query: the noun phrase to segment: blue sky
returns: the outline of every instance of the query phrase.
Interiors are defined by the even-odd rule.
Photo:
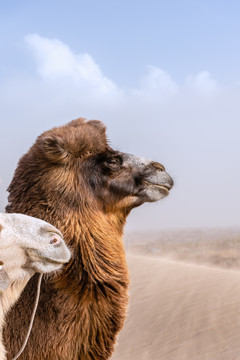
[[[149,204],[135,210],[129,219],[128,230],[153,228],[234,226],[239,225],[240,197],[239,183],[240,179],[239,155],[240,109],[239,103],[240,87],[240,21],[240,3],[236,1],[86,1],[43,1],[39,2],[27,1],[16,1],[2,2],[0,6],[0,100],[1,138],[0,151],[1,155],[0,180],[0,210],[4,208],[6,201],[6,188],[11,178],[18,159],[29,147],[41,132],[56,125],[60,125],[78,116],[100,119],[107,124],[109,137],[113,145],[119,149],[157,160],[163,163],[174,178],[176,185],[170,196],[158,204]]]
[[[17,1],[1,2],[0,18],[1,61],[11,72],[11,66],[26,69],[31,63],[21,51],[23,37],[30,33],[37,33],[44,37],[57,38],[66,43],[76,53],[87,52],[95,59],[105,74],[122,86],[130,85],[135,86],[146,65],[155,65],[167,70],[176,80],[181,82],[190,73],[194,74],[202,70],[208,70],[214,78],[227,83],[240,78],[239,64],[240,60],[239,42],[240,26],[239,19],[240,5],[238,1],[151,1],[105,1],[67,1],[57,0],[27,1]]]

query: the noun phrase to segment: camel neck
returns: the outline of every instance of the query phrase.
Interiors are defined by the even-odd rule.
[[[86,283],[91,283],[122,282],[124,278],[128,278],[127,272],[126,259],[122,238],[122,229],[117,231],[113,219],[107,219],[103,216],[98,216],[92,217],[87,221],[77,214],[73,214],[62,221],[63,226],[59,223],[55,224],[62,232],[66,243],[72,248],[73,256],[69,264],[65,267],[65,271],[58,280],[61,282],[61,288],[65,286],[74,277],[78,283],[79,289],[85,286]]]

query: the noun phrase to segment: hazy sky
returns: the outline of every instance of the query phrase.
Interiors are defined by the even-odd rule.
[[[109,1],[72,1],[22,1],[1,2],[0,9],[0,117],[1,121],[0,162],[0,211],[4,209],[7,195],[6,190],[19,158],[31,145],[42,131],[67,122],[79,116],[100,119],[107,125],[109,138],[114,148],[162,162],[175,181],[175,186],[169,197],[156,204],[147,204],[133,211],[128,220],[127,229],[150,229],[198,226],[202,227],[233,226],[240,224],[240,164],[239,160],[240,112],[240,3],[236,1]]]

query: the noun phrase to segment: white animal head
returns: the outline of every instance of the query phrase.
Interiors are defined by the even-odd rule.
[[[44,273],[59,270],[62,265],[70,260],[70,252],[63,240],[61,232],[53,226],[42,220],[25,215],[19,214],[0,214],[0,292],[6,289],[14,281],[23,279],[27,277],[29,278],[36,272]]]

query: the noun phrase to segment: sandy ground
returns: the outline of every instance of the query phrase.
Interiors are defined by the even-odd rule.
[[[139,256],[129,255],[128,260],[131,278],[129,314],[125,326],[118,339],[118,344],[112,360],[240,360],[240,270],[221,269],[163,259],[159,257]]]

